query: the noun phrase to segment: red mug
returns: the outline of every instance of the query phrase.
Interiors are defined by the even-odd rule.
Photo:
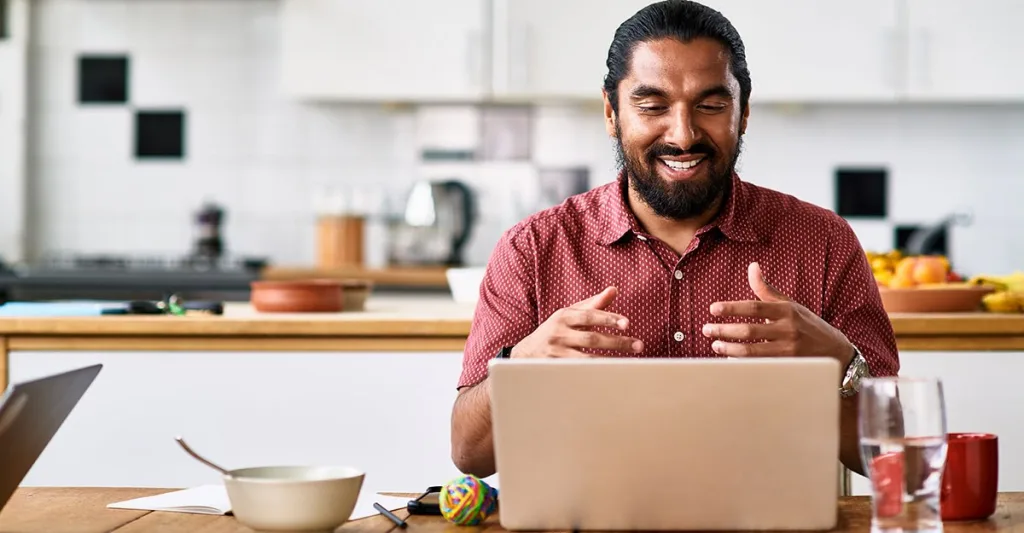
[[[996,435],[985,433],[949,433],[947,437],[947,455],[942,477],[940,498],[941,518],[948,521],[967,520],[985,520],[995,512],[998,490],[998,439]]]

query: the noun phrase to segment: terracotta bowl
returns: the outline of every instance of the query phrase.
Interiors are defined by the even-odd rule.
[[[273,312],[288,313],[339,312],[343,310],[344,306],[343,288],[341,281],[327,280],[299,280],[295,281],[257,281],[251,282],[251,303],[258,312]]]
[[[901,289],[879,288],[884,309],[890,313],[953,312],[972,312],[980,310],[983,297],[993,291],[992,287],[969,286],[958,286],[947,288],[907,288]]]

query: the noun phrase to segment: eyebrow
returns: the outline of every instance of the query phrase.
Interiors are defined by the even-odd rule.
[[[631,91],[631,97],[634,99],[640,99],[650,97],[668,98],[667,92],[657,87],[649,85],[640,85]],[[698,95],[697,100],[701,100],[713,96],[718,96],[730,98],[734,95],[726,85],[718,85],[701,91]]]

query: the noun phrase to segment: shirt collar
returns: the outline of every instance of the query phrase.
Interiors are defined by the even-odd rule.
[[[750,211],[754,206],[750,204],[752,199],[747,184],[734,172],[732,176],[730,192],[726,197],[725,204],[716,218],[698,231],[697,236],[717,227],[728,239],[746,242],[758,242],[761,237],[751,221],[757,217],[751,217]],[[620,171],[615,183],[608,187],[604,192],[601,203],[601,230],[598,237],[598,243],[607,246],[619,241],[628,236],[640,233],[640,225],[627,203],[627,181],[624,171]]]

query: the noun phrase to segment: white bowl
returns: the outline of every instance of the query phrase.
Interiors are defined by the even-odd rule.
[[[329,466],[268,466],[232,470],[223,478],[234,516],[241,524],[258,531],[333,531],[349,520],[356,504],[365,476],[364,472],[351,467]]]
[[[460,303],[474,303],[478,302],[480,287],[487,267],[465,267],[463,268],[451,268],[446,271],[447,281],[454,300]]]

